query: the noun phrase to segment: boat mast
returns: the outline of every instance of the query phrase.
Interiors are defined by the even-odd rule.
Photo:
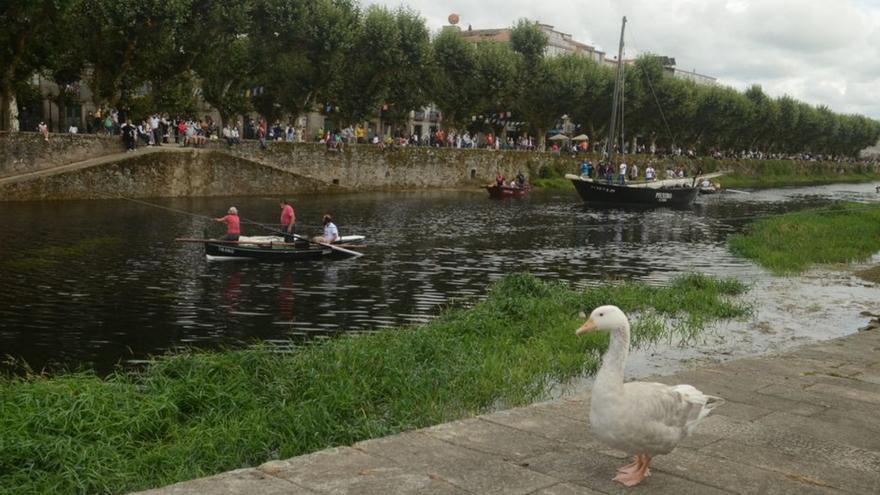
[[[624,39],[624,33],[626,21],[625,15],[622,20],[621,35],[620,37],[617,72],[613,96],[611,118],[608,140],[606,140],[606,155],[610,163],[614,164],[613,155],[614,157],[614,146],[617,136],[617,125],[618,109],[621,97],[621,83],[624,71],[623,55]],[[621,152],[624,150],[621,146]]]

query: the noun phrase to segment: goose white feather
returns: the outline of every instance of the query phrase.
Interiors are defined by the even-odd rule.
[[[614,479],[628,486],[636,485],[650,474],[649,465],[653,456],[671,452],[716,407],[723,402],[720,398],[704,394],[693,386],[684,384],[672,386],[659,383],[641,382],[624,383],[624,371],[629,349],[630,335],[630,325],[626,316],[617,306],[603,306],[594,310],[585,324],[577,330],[577,334],[593,331],[608,331],[610,335],[610,344],[597,375],[591,398],[590,417],[591,428],[595,436],[610,446],[628,453],[634,456],[634,462],[619,469],[618,474]]]

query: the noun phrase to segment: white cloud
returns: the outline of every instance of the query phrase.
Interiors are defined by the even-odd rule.
[[[616,50],[621,16],[628,17],[627,55],[649,52],[675,57],[680,68],[714,76],[721,82],[741,89],[758,83],[770,94],[776,96],[787,94],[812,104],[823,104],[838,112],[865,114],[880,120],[880,0],[663,0],[556,0],[552,2],[535,2],[527,0],[488,0],[481,2],[454,0],[440,3],[423,0],[363,0],[365,4],[406,5],[421,13],[433,31],[446,24],[449,13],[457,13],[465,30],[469,24],[475,29],[510,26],[523,17],[549,24],[581,41],[611,52]]]

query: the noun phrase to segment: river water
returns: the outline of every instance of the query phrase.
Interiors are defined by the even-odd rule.
[[[34,368],[86,368],[105,372],[120,364],[133,364],[179,346],[238,347],[257,341],[300,342],[353,332],[425,322],[450,302],[464,304],[483,296],[489,283],[512,271],[528,271],[542,278],[563,280],[584,287],[610,278],[662,283],[678,273],[696,271],[737,277],[755,285],[750,294],[758,309],[752,320],[719,327],[700,346],[653,348],[634,357],[634,366],[646,373],[669,368],[669,363],[767,351],[802,341],[850,333],[866,318],[857,314],[880,300],[880,290],[841,272],[813,272],[803,277],[778,279],[726,250],[726,239],[753,219],[837,200],[878,201],[874,184],[845,184],[701,197],[691,210],[639,210],[585,207],[573,191],[535,192],[531,197],[497,201],[478,191],[431,191],[293,197],[302,233],[318,234],[321,213],[332,212],[341,233],[367,236],[366,256],[357,259],[295,264],[206,260],[200,245],[173,242],[173,238],[221,234],[222,227],[205,219],[124,200],[65,202],[4,203],[4,233],[0,242],[0,354],[23,360]],[[221,216],[231,204],[237,206],[243,218],[264,223],[276,222],[280,211],[276,198],[242,197],[150,200],[157,205],[207,216]],[[265,235],[258,227],[242,225],[245,235]],[[804,322],[823,322],[826,327],[813,328]]]

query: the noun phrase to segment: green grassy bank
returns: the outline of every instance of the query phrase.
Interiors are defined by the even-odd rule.
[[[664,288],[630,283],[609,285],[583,292],[515,273],[492,286],[488,298],[469,309],[451,309],[424,326],[340,338],[287,351],[265,347],[223,352],[189,352],[160,358],[140,372],[118,372],[103,379],[86,372],[53,377],[37,376],[0,378],[0,493],[122,493],[179,481],[453,420],[496,408],[527,404],[543,397],[550,385],[595,369],[608,337],[597,335],[575,338],[580,309],[613,302],[634,314],[635,346],[665,338],[689,339],[710,321],[744,315],[750,308],[730,297],[747,290],[740,282],[693,275],[680,277]]]
[[[732,236],[729,242],[731,249],[736,253],[753,260],[779,275],[799,273],[818,263],[844,263],[865,260],[880,250],[880,205],[868,205],[853,203],[845,203],[824,208],[805,210],[755,222],[742,234]]]
[[[798,175],[789,174],[752,176],[735,174],[724,176],[714,180],[719,181],[723,188],[751,188],[756,189],[793,186],[800,186],[819,185],[839,183],[858,183],[880,181],[880,174],[870,173],[854,173],[850,174],[832,174]]]

